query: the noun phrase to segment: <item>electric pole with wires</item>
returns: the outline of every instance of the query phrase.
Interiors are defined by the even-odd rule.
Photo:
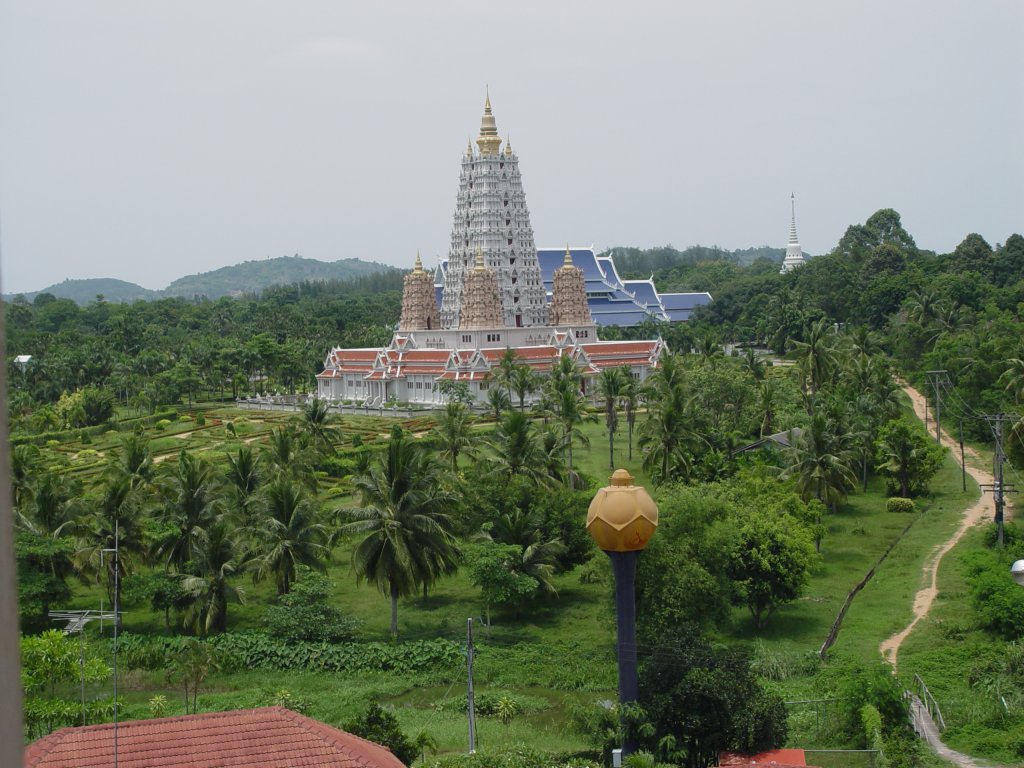
[[[948,381],[947,370],[932,370],[926,372],[933,386],[935,396],[934,407],[935,430],[936,442],[941,444],[941,399],[940,386],[945,384]]]
[[[995,449],[993,463],[993,484],[982,484],[983,490],[991,490],[995,505],[995,521],[997,528],[997,542],[1000,549],[1004,543],[1004,518],[1005,494],[1018,492],[1014,486],[1006,486],[1004,482],[1004,466],[1006,459],[1003,444],[1003,425],[1017,421],[1014,417],[1004,414],[984,415],[992,430],[995,441]]]

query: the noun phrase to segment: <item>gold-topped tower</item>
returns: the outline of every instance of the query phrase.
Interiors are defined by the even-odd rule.
[[[495,119],[492,113],[488,92],[485,102],[484,113],[481,120],[481,125],[480,134],[476,142],[482,155],[495,155],[499,153],[501,140],[497,132]]]

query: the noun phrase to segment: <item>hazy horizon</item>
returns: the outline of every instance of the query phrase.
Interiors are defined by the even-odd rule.
[[[523,3],[492,8],[460,2],[348,6],[316,0],[295,6],[268,2],[55,2],[0,5],[0,238],[4,294],[35,291],[68,278],[112,277],[159,290],[176,278],[246,261],[295,254],[324,261],[353,257],[409,268],[418,249],[429,266],[447,252],[461,153],[476,133],[488,83],[499,132],[518,153],[537,245],[658,246],[783,247],[789,230],[789,193],[796,192],[799,239],[808,253],[828,252],[847,228],[882,208],[895,208],[920,247],[946,253],[972,231],[994,244],[1024,229],[1024,109],[1020,97],[1024,4],[1014,1],[861,3],[848,7],[797,0],[768,4],[748,0],[706,4]]]

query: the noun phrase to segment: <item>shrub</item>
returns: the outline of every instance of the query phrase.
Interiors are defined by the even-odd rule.
[[[196,426],[205,426],[206,420],[204,414],[200,412],[196,415],[195,422]]]
[[[332,584],[322,575],[304,569],[300,579],[294,585],[291,592],[280,597],[277,605],[268,606],[264,620],[271,636],[285,640],[294,641],[335,642],[353,639],[360,623],[355,619],[344,615],[340,610],[328,604]]]
[[[397,719],[393,713],[382,708],[379,704],[373,703],[362,716],[344,726],[345,730],[373,742],[387,747],[400,761],[410,766],[419,753],[415,744],[400,730]]]
[[[166,419],[160,419],[155,423],[155,427],[160,430],[165,429],[169,426],[171,422]]]
[[[915,505],[913,499],[902,497],[892,497],[887,500],[886,507],[887,511],[893,513],[913,513],[915,510]]]
[[[286,641],[259,633],[227,633],[211,636],[208,641],[218,652],[223,669],[228,672],[246,669],[299,670],[322,672],[366,672],[393,671],[405,674],[416,673],[444,673],[461,666],[465,659],[461,643],[443,639],[415,641],[397,644],[378,642],[331,644],[323,642]],[[166,666],[168,658],[180,649],[183,639],[179,637],[145,636],[126,633],[119,638],[119,654],[128,668],[159,670]]]

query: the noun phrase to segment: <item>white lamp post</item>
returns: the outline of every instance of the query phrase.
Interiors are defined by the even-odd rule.
[[[1024,560],[1017,560],[1012,564],[1010,571],[1015,582],[1019,585],[1024,586]]]

